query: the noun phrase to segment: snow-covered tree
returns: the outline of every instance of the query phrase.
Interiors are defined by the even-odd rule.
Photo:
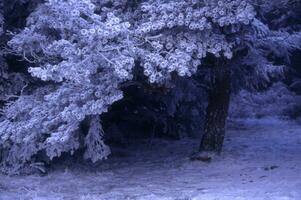
[[[145,75],[149,76],[150,82],[163,82],[167,79],[171,79],[174,72],[180,76],[190,76],[195,73],[204,60],[204,58],[211,57],[211,64],[212,72],[215,85],[211,91],[207,114],[207,122],[205,125],[205,133],[202,141],[201,150],[209,151],[213,150],[220,151],[223,137],[229,101],[230,87],[230,66],[227,61],[232,59],[234,53],[232,49],[241,39],[237,37],[250,26],[248,26],[254,19],[255,13],[251,5],[244,1],[164,1],[152,1],[149,3],[145,3],[142,7],[143,14],[146,21],[142,23],[136,33],[141,34],[143,39],[147,41],[142,52],[145,71]]]
[[[2,151],[2,170],[18,170],[30,161],[34,161],[33,155],[45,152],[50,159],[60,155],[64,152],[72,152],[81,147],[87,148],[86,157],[96,161],[92,151],[97,152],[99,160],[107,155],[107,149],[100,140],[102,137],[93,137],[96,133],[88,133],[83,145],[79,139],[83,137],[79,132],[80,123],[88,116],[96,116],[106,111],[111,104],[122,98],[122,93],[118,88],[118,84],[131,78],[131,71],[134,65],[133,50],[132,44],[128,37],[130,32],[130,24],[121,20],[111,12],[104,11],[97,15],[95,5],[89,1],[75,1],[53,0],[42,5],[27,19],[27,27],[13,38],[8,44],[15,52],[34,66],[28,69],[31,74],[46,83],[30,94],[21,96],[3,110],[6,119],[0,123],[0,129],[1,137],[0,144]],[[96,126],[92,119],[92,127]],[[92,128],[96,131],[100,128]]]
[[[299,47],[300,34],[272,30],[257,17],[252,1],[238,0],[151,0],[147,1],[89,0],[49,0],[42,4],[28,17],[26,28],[11,39],[8,44],[13,53],[23,58],[32,66],[28,70],[32,76],[39,79],[33,90],[21,95],[16,101],[9,102],[3,110],[4,118],[0,123],[0,147],[2,156],[1,169],[7,172],[16,172],[27,164],[34,163],[36,154],[44,154],[51,159],[59,156],[66,152],[72,153],[80,148],[87,150],[84,157],[95,161],[105,158],[109,152],[102,140],[102,131],[98,117],[123,96],[120,86],[134,77],[134,67],[140,67],[151,84],[169,87],[178,76],[189,77],[197,73],[198,68],[207,69],[207,78],[210,84],[208,105],[204,133],[199,151],[221,152],[225,131],[225,125],[229,106],[231,87],[231,70],[253,67],[257,73],[265,74],[274,71],[275,65],[269,58],[271,54],[282,53],[288,54],[290,50]],[[91,126],[88,133],[81,132],[81,124],[87,120]]]
[[[190,76],[196,72],[199,66],[208,67],[210,72],[210,76],[209,104],[207,110],[207,115],[204,132],[200,147],[200,151],[207,151],[220,152],[222,147],[225,131],[225,124],[227,116],[230,98],[231,84],[231,71],[237,69],[252,68],[255,73],[260,74],[268,80],[268,74],[277,71],[282,71],[283,66],[277,66],[268,58],[272,55],[284,56],[289,54],[291,50],[300,47],[300,33],[290,33],[276,30],[272,30],[262,21],[260,17],[256,17],[256,13],[253,5],[255,1],[235,0],[217,0],[205,1],[188,0],[186,1],[149,1],[143,4],[141,8],[142,12],[142,21],[136,32],[145,42],[141,52],[141,59],[145,69],[144,74],[149,77],[150,82],[158,82],[160,83],[172,78],[175,73],[181,76]]]

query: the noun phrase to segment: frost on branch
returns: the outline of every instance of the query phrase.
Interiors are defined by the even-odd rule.
[[[243,72],[245,68],[250,68],[254,72],[239,75],[246,78],[249,75],[256,77],[258,73],[265,81],[268,81],[266,77],[272,72],[283,73],[283,67],[286,63],[276,64],[268,59],[269,55],[288,58],[292,50],[300,48],[300,32],[293,33],[280,30],[272,30],[266,25],[261,17],[265,13],[258,13],[258,16],[255,11],[263,12],[264,2],[258,1],[258,5],[254,1],[236,0],[220,0],[202,1],[188,0],[186,1],[147,1],[140,6],[141,12],[135,33],[141,40],[143,45],[139,51],[144,69],[144,73],[149,79],[151,83],[161,83],[172,78],[173,73],[182,76],[191,76],[197,71],[197,67],[202,65],[209,54],[217,58],[224,57],[231,61],[232,65],[232,70],[236,70],[236,64],[239,71]]]
[[[123,94],[118,88],[119,83],[131,78],[131,71],[134,65],[134,61],[131,41],[128,39],[130,25],[109,12],[96,13],[94,4],[89,1],[63,0],[52,0],[40,6],[27,20],[27,27],[13,38],[8,44],[16,53],[33,65],[28,71],[33,75],[46,83],[30,95],[23,95],[16,101],[7,106],[4,110],[5,120],[0,122],[0,149],[2,149],[2,170],[6,171],[15,172],[34,159],[34,155],[40,152],[45,152],[50,159],[59,156],[64,152],[72,152],[81,147],[79,140],[79,127],[82,121],[88,116],[98,115],[106,111],[111,104],[122,98]],[[108,151],[100,151],[101,138],[91,138],[94,133],[90,132],[86,140],[87,154],[93,161],[106,157]],[[95,147],[96,155],[91,156],[91,148],[89,142]]]
[[[87,149],[84,156],[87,159],[91,159],[92,162],[95,162],[99,160],[107,158],[107,157],[110,153],[110,148],[106,145],[104,144],[103,139],[104,131],[103,133],[102,127],[100,122],[99,117],[93,117],[90,123],[90,127],[87,135],[85,138],[85,144],[87,147]]]
[[[223,56],[229,59],[233,58],[233,49],[240,41],[239,34],[250,26],[255,17],[255,13],[253,7],[246,1],[241,0],[229,1],[225,0],[201,1],[190,0],[188,1],[153,1],[145,3],[141,6],[142,12],[142,18],[141,23],[136,31],[137,35],[143,37],[145,44],[140,53],[144,55],[142,58],[144,65],[144,74],[149,77],[150,82],[160,82],[170,78],[170,73],[175,72],[180,76],[190,76],[195,73],[202,60],[209,53],[217,57]]]

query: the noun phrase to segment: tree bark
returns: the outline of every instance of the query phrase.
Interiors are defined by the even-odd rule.
[[[199,151],[202,152],[209,152],[220,153],[222,149],[223,144],[225,135],[226,123],[229,108],[231,89],[231,78],[230,65],[228,61],[221,59],[214,64],[212,71],[213,70],[212,86],[209,92],[208,101],[208,106],[206,111],[206,115],[204,127],[204,133],[201,140]]]

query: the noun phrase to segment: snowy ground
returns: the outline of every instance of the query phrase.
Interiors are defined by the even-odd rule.
[[[188,160],[191,151],[197,147],[197,141],[190,140],[176,141],[154,141],[152,147],[144,143],[130,149],[125,153],[120,154],[97,166],[92,167],[84,166],[71,167],[64,169],[59,168],[42,177],[37,175],[22,177],[7,177],[0,174],[0,200],[32,199],[37,200],[124,200],[204,200],[301,200],[301,126],[294,123],[282,122],[275,120],[267,120],[255,121],[249,120],[247,124],[238,124],[229,128],[223,154],[215,159],[210,163],[205,163]]]

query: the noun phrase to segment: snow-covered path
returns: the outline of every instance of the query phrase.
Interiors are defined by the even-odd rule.
[[[210,163],[188,160],[192,150],[197,148],[198,140],[166,141],[154,141],[151,148],[145,143],[134,147],[121,157],[114,157],[94,167],[83,166],[71,167],[67,169],[58,169],[43,177],[37,175],[22,177],[7,177],[0,174],[0,200],[32,199],[37,200],[57,200],[61,199],[68,200],[133,200],[226,200],[301,200],[301,125],[273,120],[250,120],[246,123],[230,127],[228,131],[224,151],[222,155],[216,158]]]

